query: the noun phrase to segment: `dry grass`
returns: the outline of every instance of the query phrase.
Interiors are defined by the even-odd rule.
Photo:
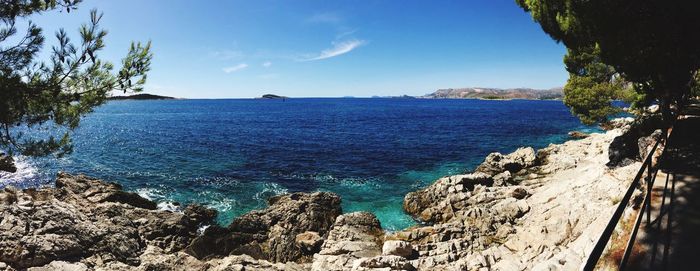
[[[618,270],[618,266],[622,259],[629,239],[633,229],[637,216],[644,214],[639,214],[640,208],[636,206],[631,208],[631,212],[622,218],[619,222],[616,229],[612,235],[607,248],[601,257],[596,267],[596,270]],[[641,245],[635,245],[632,250],[628,263],[628,269],[634,270],[633,266],[636,266],[641,259],[643,259],[645,252]],[[642,198],[643,194],[638,196]]]

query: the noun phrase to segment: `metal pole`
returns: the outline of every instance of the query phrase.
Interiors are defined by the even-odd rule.
[[[648,193],[646,210],[647,212],[647,225],[648,227],[651,223],[651,208],[652,190],[653,186],[652,165],[652,161],[651,159],[647,162],[649,162],[648,166],[647,179],[647,183],[648,189],[647,193]]]

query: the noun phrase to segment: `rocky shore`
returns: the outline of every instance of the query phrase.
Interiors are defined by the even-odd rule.
[[[224,227],[215,224],[216,211],[195,205],[184,207],[175,212],[156,209],[156,204],[136,194],[124,191],[118,185],[80,175],[58,174],[55,187],[21,190],[8,187],[0,192],[0,270],[570,270],[579,269],[640,165],[635,159],[646,150],[648,139],[626,135],[633,129],[627,122],[619,122],[616,129],[541,149],[521,148],[510,154],[491,153],[473,173],[440,178],[427,188],[406,194],[403,208],[421,224],[399,232],[385,232],[374,214],[363,212],[342,214],[339,196],[329,192],[295,193],[270,198],[268,208],[247,213]],[[619,138],[626,136],[635,139],[633,144]],[[625,162],[611,166],[612,160]]]

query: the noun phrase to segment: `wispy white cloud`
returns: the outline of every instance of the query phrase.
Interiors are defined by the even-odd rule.
[[[327,49],[323,50],[319,55],[311,57],[303,58],[302,57],[301,61],[310,61],[326,59],[342,55],[347,53],[357,48],[366,44],[366,41],[362,40],[352,39],[354,40],[349,40],[341,42],[333,42],[334,47]]]
[[[271,65],[272,67],[272,62],[268,61],[267,61],[263,63],[262,62],[262,66],[266,68],[270,67]]]
[[[215,58],[221,60],[229,60],[236,59],[240,58],[244,56],[243,52],[235,50],[222,50],[218,51],[214,51],[210,53],[210,57]]]
[[[340,23],[343,19],[338,15],[334,13],[327,12],[325,13],[318,13],[306,19],[307,24],[308,23],[328,23],[333,24]]]
[[[335,38],[337,40],[341,39],[345,37],[350,36],[357,32],[358,29],[352,29],[348,30],[343,30],[338,33]]]
[[[240,64],[233,66],[228,67],[224,67],[222,70],[226,73],[230,73],[239,71],[248,67],[249,66],[245,63],[240,63]]]

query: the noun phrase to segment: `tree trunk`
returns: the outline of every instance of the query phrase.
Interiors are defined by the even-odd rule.
[[[671,107],[672,95],[670,90],[671,88],[667,86],[660,99],[659,107],[662,115],[663,127],[661,127],[663,131],[668,131],[672,123],[672,116]],[[668,133],[664,132],[664,139],[667,139],[667,134]]]

